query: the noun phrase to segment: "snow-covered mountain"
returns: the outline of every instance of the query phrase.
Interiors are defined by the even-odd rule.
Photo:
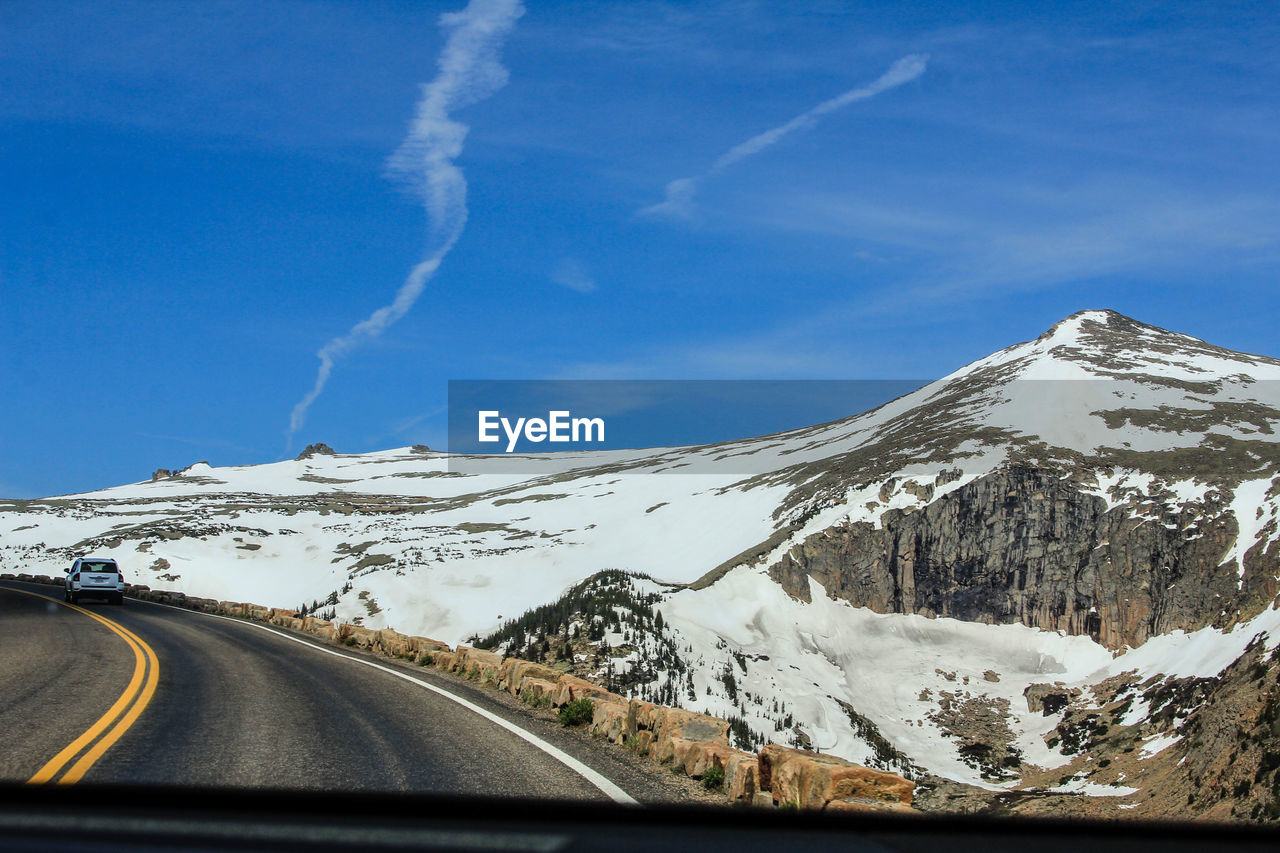
[[[158,480],[69,497],[0,503],[0,570],[55,573],[82,551],[111,552],[138,582],[198,595],[333,612],[340,619],[458,642],[475,635],[613,680],[626,689],[730,717],[741,741],[796,743],[932,779],[958,804],[986,789],[1094,794],[1093,802],[1155,815],[1195,791],[1230,787],[1187,777],[1188,728],[1220,704],[1244,690],[1227,666],[1264,666],[1255,695],[1275,689],[1280,497],[1280,360],[1228,351],[1106,311],[1087,311],[868,413],[805,429],[711,446],[526,457],[530,473],[512,473],[507,456],[452,472],[447,455],[418,448],[354,455],[313,452],[290,462],[222,469],[200,464]],[[1257,745],[1253,771],[1264,775],[1272,745]],[[1223,801],[1266,809],[1238,787]]]

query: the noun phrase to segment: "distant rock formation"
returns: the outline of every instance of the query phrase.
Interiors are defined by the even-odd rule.
[[[307,446],[295,459],[299,461],[307,459],[319,455],[332,456],[337,455],[335,451],[325,443],[314,443]]]
[[[158,468],[151,476],[151,482],[155,482],[176,477],[181,477],[191,472],[199,466],[210,467],[208,461],[202,460],[180,469],[172,470],[165,468]]]

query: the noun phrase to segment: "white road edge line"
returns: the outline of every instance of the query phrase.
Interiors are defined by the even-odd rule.
[[[517,725],[467,700],[441,688],[390,667],[342,653],[256,622],[168,605],[157,602],[147,602],[133,599],[142,603],[227,621],[260,629],[320,652],[377,669],[431,691],[449,699],[531,744],[575,772],[617,803],[632,805],[640,805],[637,801],[609,779],[572,756]]]

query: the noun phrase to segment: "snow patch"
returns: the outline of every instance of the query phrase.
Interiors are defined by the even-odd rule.
[[[1139,752],[1141,759],[1148,759],[1158,754],[1181,740],[1181,736],[1175,733],[1162,733],[1150,737],[1145,740]]]

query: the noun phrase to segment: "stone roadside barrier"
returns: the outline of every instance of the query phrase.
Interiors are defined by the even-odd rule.
[[[719,777],[718,789],[733,803],[817,810],[912,812],[913,781],[831,756],[768,744],[757,755],[730,747],[729,721],[712,716],[623,697],[586,680],[534,662],[460,645],[454,648],[438,640],[401,634],[391,629],[373,629],[297,615],[295,611],[252,604],[193,597],[179,592],[152,590],[145,586],[126,586],[126,594],[136,599],[270,624],[376,654],[434,667],[494,689],[504,690],[534,706],[561,708],[584,698],[591,703],[589,733],[669,767],[675,772],[706,781]],[[64,580],[43,575],[0,574],[0,580],[15,580],[62,587]]]

